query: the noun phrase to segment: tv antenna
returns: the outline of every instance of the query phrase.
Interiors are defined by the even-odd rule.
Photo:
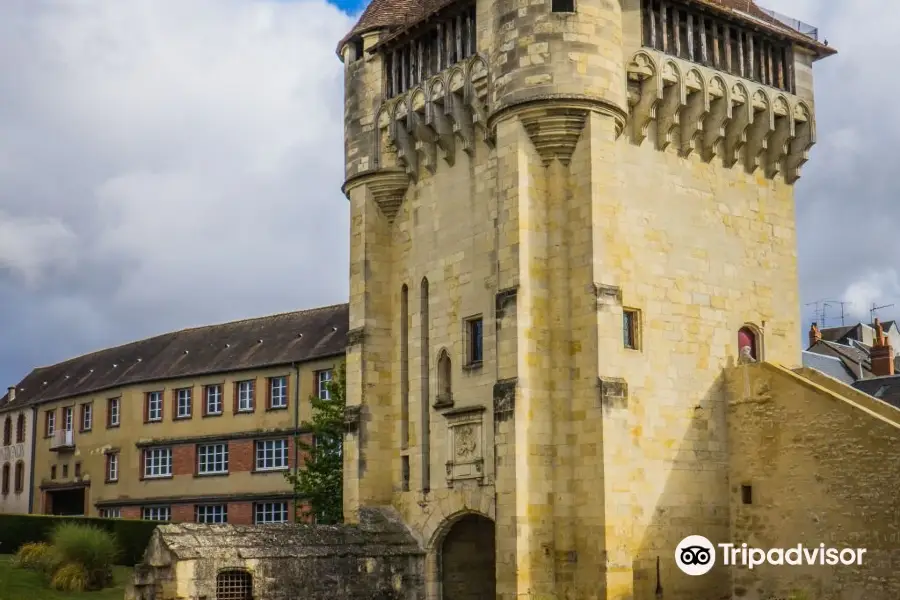
[[[824,311],[825,307],[832,306],[840,306],[841,312],[841,326],[845,326],[845,311],[844,309],[845,305],[851,305],[854,303],[847,301],[841,301],[827,300],[823,302],[823,322],[824,320]],[[823,325],[824,328],[824,322]]]
[[[892,303],[886,305],[878,306],[873,302],[870,311],[870,323],[874,325],[875,316],[877,311],[882,309],[891,307],[896,306]]]
[[[820,299],[813,302],[808,303],[804,306],[814,306],[814,317],[816,321],[821,323],[821,329],[826,327],[825,321],[827,304],[828,300],[824,299]]]

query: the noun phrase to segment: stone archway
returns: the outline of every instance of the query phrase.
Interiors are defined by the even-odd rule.
[[[467,514],[455,522],[446,533],[440,546],[441,600],[496,600],[495,527],[493,520],[478,514]]]

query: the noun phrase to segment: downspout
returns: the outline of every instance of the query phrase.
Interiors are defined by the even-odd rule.
[[[296,489],[296,484],[299,473],[299,430],[300,426],[299,421],[300,365],[294,362],[292,365],[295,371],[294,402],[294,479],[295,484],[293,492],[294,508],[293,514],[294,516],[293,522],[297,522],[297,513],[299,506],[299,501]]]
[[[36,405],[32,407],[32,434],[30,464],[29,491],[28,508],[28,513],[33,515],[34,493],[34,482],[36,463],[35,457],[37,434],[37,424],[38,406]]]

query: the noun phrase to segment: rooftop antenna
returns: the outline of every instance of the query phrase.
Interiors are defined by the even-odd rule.
[[[895,306],[893,303],[885,305],[877,306],[873,301],[870,311],[870,324],[874,324],[875,317],[878,310]]]
[[[804,306],[814,306],[814,317],[817,322],[821,322],[823,330],[826,326],[825,317],[825,308],[824,304],[828,301],[824,299],[820,299],[813,302],[808,303]]]
[[[843,327],[845,324],[845,311],[844,309],[845,305],[851,305],[854,303],[847,301],[839,301],[830,300],[824,301],[823,308],[823,316],[824,314],[824,307],[831,306],[835,306],[839,305],[841,309],[841,326]],[[824,322],[823,325],[824,328]]]

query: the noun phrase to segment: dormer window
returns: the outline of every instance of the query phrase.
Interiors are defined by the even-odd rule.
[[[793,48],[791,42],[712,15],[708,12],[695,9],[675,0],[642,0],[643,45],[684,60],[700,64],[792,93],[795,89]],[[760,19],[765,21],[767,15],[750,2],[749,10],[760,11]]]
[[[385,75],[385,97],[390,98],[402,94],[436,74],[476,54],[476,34],[475,3],[463,4],[461,10],[447,15],[432,22],[427,30],[414,36],[403,33],[385,41],[380,48],[384,55]]]

